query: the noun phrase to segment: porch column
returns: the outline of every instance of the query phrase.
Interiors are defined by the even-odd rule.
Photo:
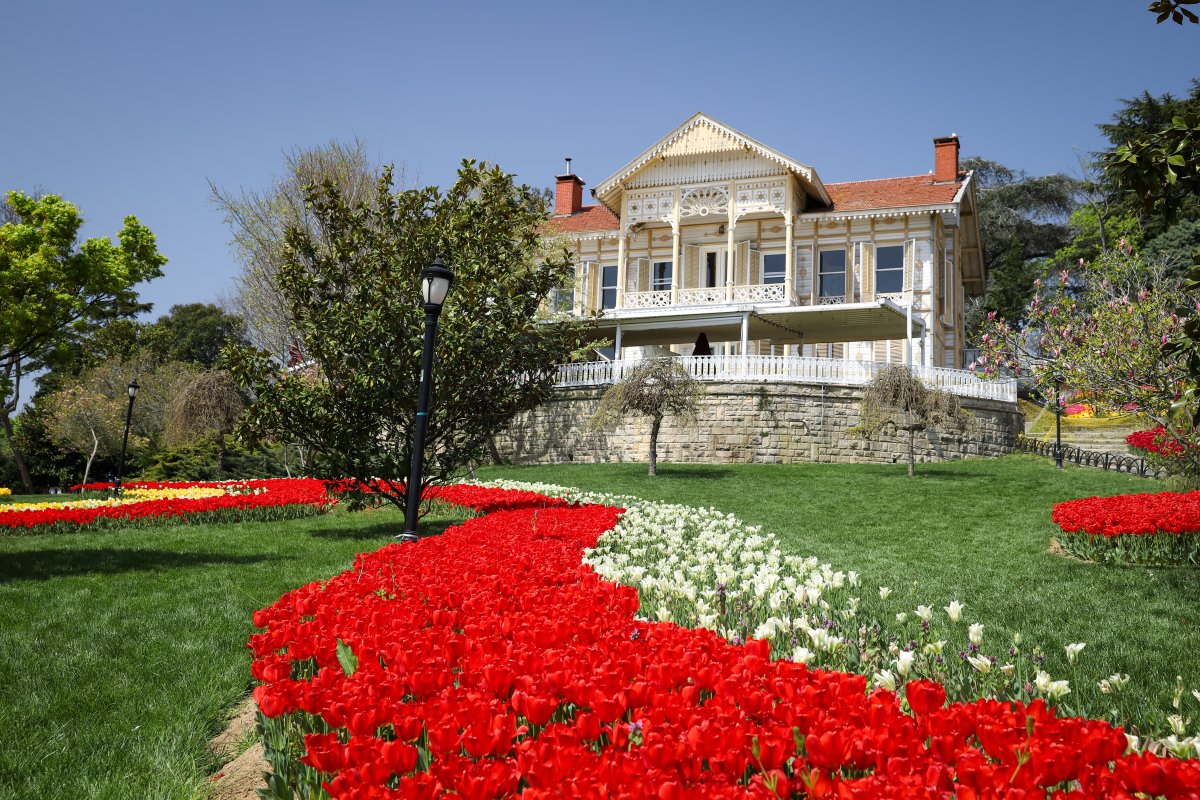
[[[740,339],[740,355],[745,356],[747,355],[748,345],[749,312],[744,312],[742,316]]]
[[[795,253],[794,240],[794,217],[789,211],[785,217],[785,268],[784,285],[785,299],[788,304],[793,303],[794,285],[794,257]]]
[[[912,304],[914,299],[911,292],[907,309],[906,320],[906,330],[907,336],[905,346],[905,362],[908,367],[913,366],[913,311]]]
[[[618,268],[616,294],[616,308],[624,308],[624,295],[626,283],[626,269],[628,235],[624,229],[623,229],[618,241]]]
[[[622,329],[620,324],[617,324],[614,341],[614,361],[620,361],[622,358],[621,352],[622,348]]]
[[[736,225],[735,205],[733,188],[731,185],[728,200],[727,243],[726,272],[726,287],[725,298],[726,302],[732,302],[733,297],[735,258],[734,229]]]
[[[681,260],[681,235],[679,222],[677,218],[672,220],[672,258],[671,291],[670,304],[674,305],[678,304],[680,279],[683,267]]]

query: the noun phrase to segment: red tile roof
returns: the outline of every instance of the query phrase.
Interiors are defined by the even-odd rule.
[[[853,211],[951,203],[962,185],[961,180],[951,183],[935,183],[932,175],[916,176],[825,184],[826,188],[833,202],[833,211]]]
[[[619,219],[603,205],[583,206],[579,212],[569,216],[553,217],[543,226],[542,231],[546,233],[579,233],[608,231],[618,229],[620,224]]]

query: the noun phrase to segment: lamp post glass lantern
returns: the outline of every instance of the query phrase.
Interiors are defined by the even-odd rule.
[[[433,357],[438,318],[454,277],[439,255],[430,265],[423,269],[421,275],[425,315],[425,326],[417,411],[415,420],[412,447],[412,459],[409,480],[406,486],[406,505],[405,528],[399,539],[404,542],[418,541],[417,523],[422,492],[422,472],[432,378]]]
[[[130,428],[133,405],[140,386],[135,378],[127,385],[127,392],[129,398],[125,423],[123,439],[114,486],[115,493],[119,495],[122,490],[122,479]]]

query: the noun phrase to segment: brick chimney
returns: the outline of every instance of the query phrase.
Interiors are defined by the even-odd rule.
[[[955,133],[947,137],[940,137],[933,140],[935,148],[935,162],[934,183],[953,182],[958,181],[959,165],[959,139]]]
[[[584,182],[573,173],[571,166],[572,158],[565,158],[566,164],[565,173],[556,177],[555,206],[555,216],[562,216],[572,215],[579,212],[582,207],[583,190]]]

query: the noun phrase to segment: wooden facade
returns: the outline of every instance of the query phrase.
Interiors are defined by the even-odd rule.
[[[598,313],[616,348],[689,355],[701,331],[720,354],[814,356],[865,361],[909,361],[931,366],[962,368],[963,314],[965,300],[982,292],[984,281],[973,178],[959,171],[957,137],[934,140],[937,170],[928,175],[825,185],[813,169],[699,113],[592,189],[597,205],[582,206],[582,181],[569,170],[558,178],[558,203],[547,234],[566,238],[577,264],[573,289],[559,298],[576,314]]]

